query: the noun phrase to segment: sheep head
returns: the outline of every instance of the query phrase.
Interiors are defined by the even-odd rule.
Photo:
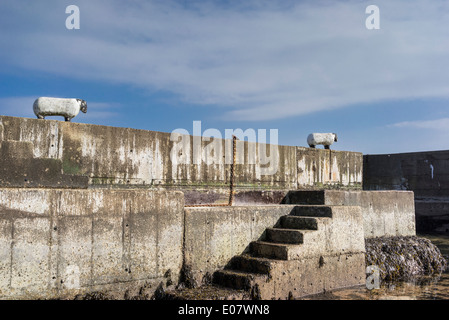
[[[80,104],[80,111],[84,113],[87,113],[87,105],[86,101],[81,99],[77,99],[77,100]]]

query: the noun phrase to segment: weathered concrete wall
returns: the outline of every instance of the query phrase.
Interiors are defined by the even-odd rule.
[[[31,153],[35,159],[53,159],[61,162],[62,174],[88,177],[90,187],[108,186],[129,187],[175,188],[186,192],[187,203],[198,201],[215,202],[225,201],[229,183],[232,158],[232,140],[214,139],[207,141],[195,136],[172,136],[168,133],[56,121],[0,116],[0,137],[5,141],[16,141],[27,144],[28,149],[25,159]],[[269,145],[237,141],[237,162],[235,170],[235,182],[237,190],[276,190],[338,188],[360,189],[362,182],[362,157],[361,153],[306,148],[302,147]],[[6,182],[0,181],[4,187],[11,187]],[[207,195],[212,189],[215,193]],[[5,152],[1,157],[8,157]]]
[[[68,174],[64,174],[62,168],[62,161],[50,158],[35,158],[33,155],[33,142],[23,141],[4,140],[0,142],[0,186],[7,187],[15,187],[19,188],[23,187],[34,188],[45,187],[56,188],[88,188],[88,177]]]
[[[178,283],[183,263],[187,266],[197,283],[201,284],[203,277],[225,266],[233,256],[247,251],[250,242],[265,238],[265,229],[276,225],[281,217],[296,212],[298,205],[282,205],[233,207],[184,208],[182,192],[107,189],[85,190],[7,188],[0,190],[0,241],[2,249],[0,259],[0,298],[71,298],[78,294],[100,291],[121,299],[127,290],[129,296],[137,295],[142,287],[151,295],[160,283]],[[332,221],[325,222],[303,248],[298,267],[315,264],[319,256],[324,256],[328,264],[325,269],[316,267],[316,274],[308,269],[309,281],[314,282],[314,289],[321,290],[321,285],[334,269],[331,264],[342,265],[336,257],[342,254],[349,259],[337,274],[332,274],[333,284],[325,283],[325,288],[333,288],[354,282],[354,272],[348,279],[347,269],[360,270],[363,253],[363,233],[361,213],[359,207],[333,207]],[[302,282],[300,274],[293,272],[290,278],[298,277],[298,287]],[[297,294],[311,293],[310,289],[300,289]],[[360,274],[356,272],[357,281],[361,281]]]
[[[449,151],[438,151],[396,154],[376,155],[364,155],[363,184],[364,190],[410,190],[414,192],[415,197],[416,219],[416,228],[418,232],[439,231],[447,232],[449,227]]]
[[[355,189],[360,189],[362,181],[363,165],[361,161],[362,154],[354,152],[345,152],[330,150],[315,149],[311,148],[297,147],[297,153],[296,160],[298,164],[297,173],[298,171],[298,189],[306,188],[313,189],[332,188],[337,188],[352,187]]]
[[[177,282],[182,264],[183,206],[184,200],[181,192],[133,190],[72,190],[50,189],[9,189],[0,189],[0,286],[0,298],[62,298],[95,291],[106,291],[122,299],[125,291],[131,295],[136,294],[140,288],[145,287],[150,295],[160,283],[171,281]]]
[[[416,235],[415,218],[414,196],[413,192],[401,191],[394,192],[390,191],[369,192],[368,191],[359,192],[361,198],[360,202],[364,220],[364,226],[365,238],[397,236],[411,236]]]
[[[293,260],[276,262],[273,266],[272,281],[263,285],[271,287],[272,295],[267,298],[278,298],[287,299],[291,297],[296,298],[311,294],[334,290],[338,288],[357,286],[365,284],[365,250],[362,213],[360,206],[330,206],[330,218],[321,218],[317,230],[308,233],[301,245],[292,256]],[[301,207],[297,206],[297,211],[296,215],[301,215]]]
[[[378,191],[334,190],[323,190],[319,191],[290,191],[283,201],[288,204],[316,204],[327,205],[350,206],[360,206],[362,211],[364,234],[365,238],[369,238],[387,236],[411,236],[416,234],[415,225],[415,215],[414,194],[410,191]]]

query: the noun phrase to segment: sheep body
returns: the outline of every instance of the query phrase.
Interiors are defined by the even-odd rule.
[[[324,145],[325,149],[329,149],[329,146],[333,144],[333,142],[337,142],[337,134],[333,133],[312,133],[308,135],[307,141],[308,143],[311,148],[315,148],[316,145]]]
[[[81,111],[86,114],[87,110],[87,104],[85,100],[79,99],[75,99],[40,97],[34,102],[33,107],[34,112],[38,119],[45,119],[46,116],[63,116],[65,119],[65,121],[69,121],[77,115]]]

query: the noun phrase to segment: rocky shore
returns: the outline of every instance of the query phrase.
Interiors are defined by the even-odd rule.
[[[379,267],[380,279],[383,281],[405,281],[413,279],[420,276],[440,274],[446,270],[448,263],[441,253],[438,247],[428,239],[415,236],[408,236],[406,237],[380,237],[365,240],[366,254],[366,266],[373,265]]]

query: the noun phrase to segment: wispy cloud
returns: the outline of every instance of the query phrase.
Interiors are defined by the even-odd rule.
[[[390,125],[390,127],[405,128],[413,128],[426,129],[449,132],[449,118],[440,118],[442,119],[429,120],[407,121],[397,123]]]
[[[440,0],[431,1],[375,1],[381,10],[381,30],[369,30],[365,29],[365,8],[369,3],[357,1],[244,1],[226,5],[219,1],[104,1],[76,1],[81,11],[81,30],[65,30],[65,8],[60,1],[44,6],[34,2],[24,5],[17,1],[3,0],[0,12],[1,29],[0,38],[0,60],[7,65],[80,79],[91,79],[131,85],[151,90],[169,90],[187,102],[217,108],[226,119],[263,120],[282,118],[375,101],[429,97],[449,97],[449,75],[442,66],[449,65],[449,29],[444,27],[449,19],[448,3]],[[16,16],[14,21],[7,16]]]

